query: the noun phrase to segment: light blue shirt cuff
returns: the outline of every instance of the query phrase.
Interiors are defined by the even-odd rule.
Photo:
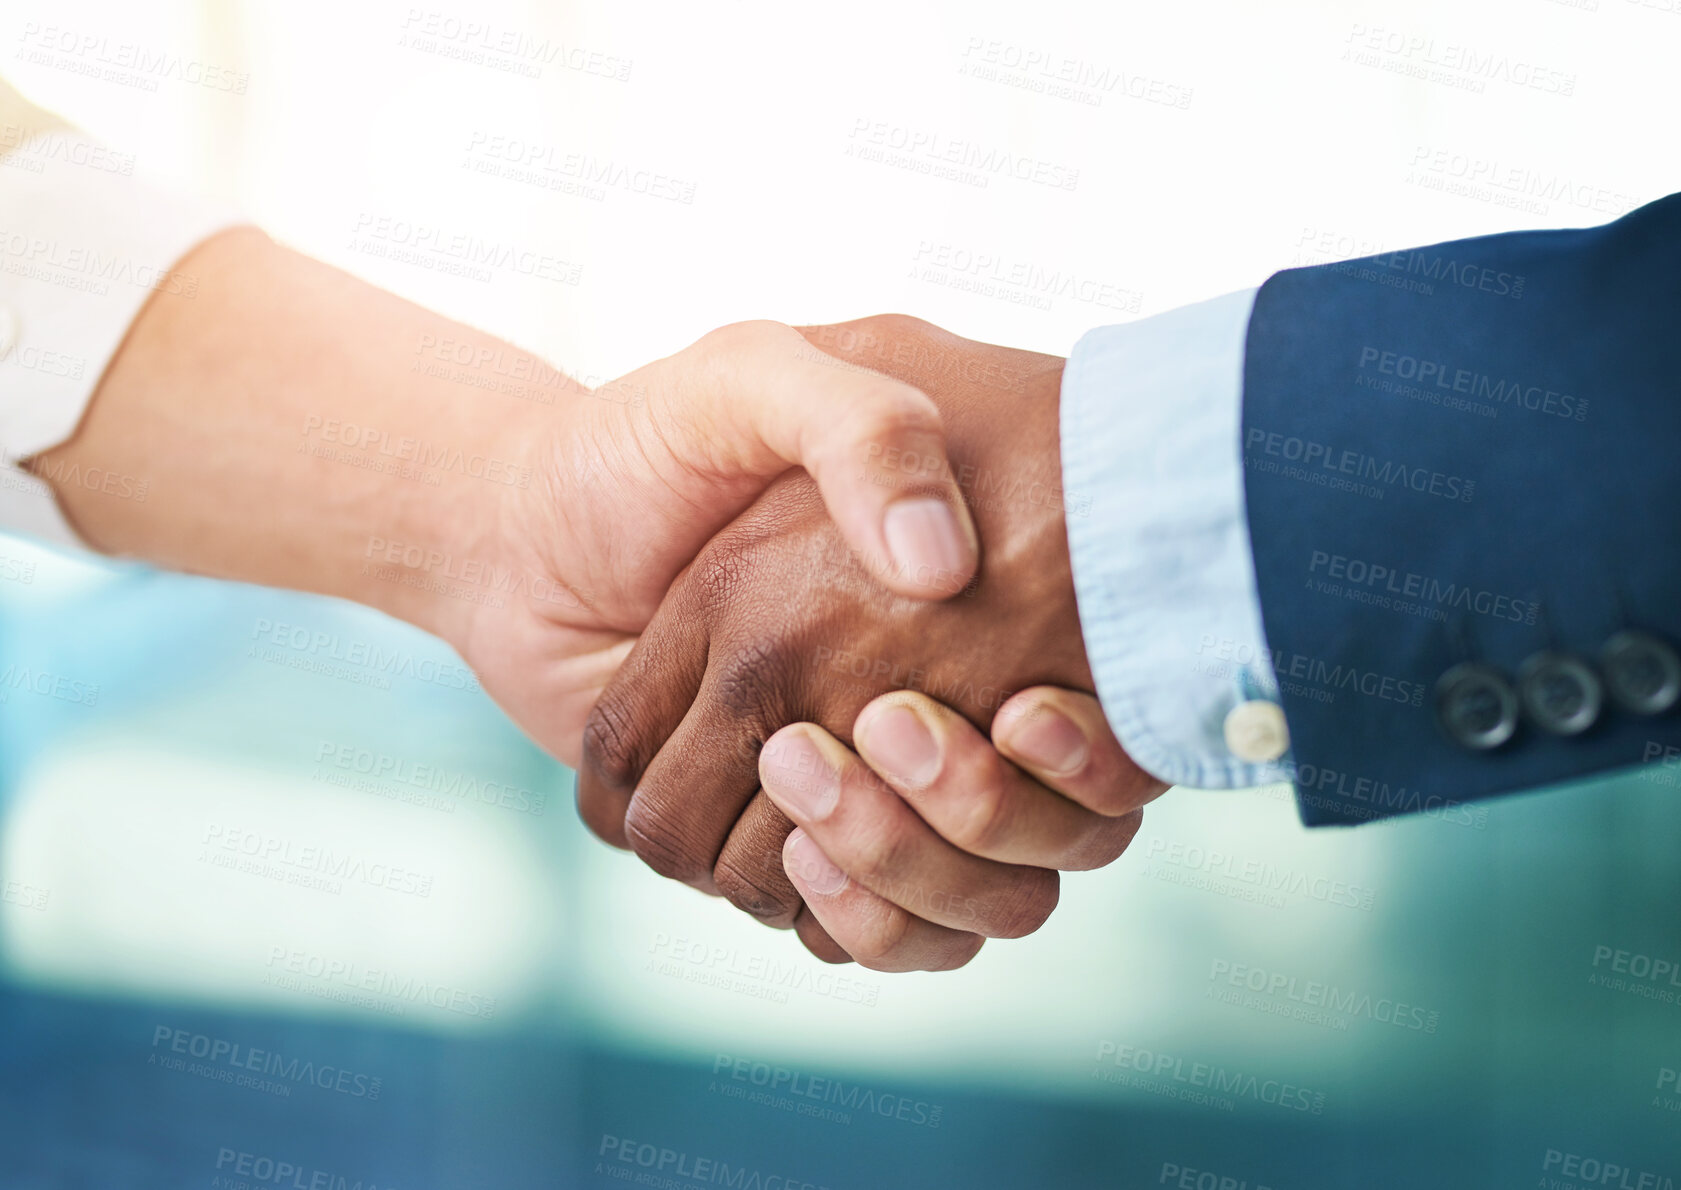
[[[1224,721],[1234,706],[1254,697],[1275,697],[1276,681],[1265,641],[1246,516],[1241,451],[1242,381],[1247,329],[1256,291],[1251,289],[1127,324],[1092,330],[1079,341],[1065,368],[1061,397],[1062,462],[1074,582],[1087,653],[1104,710],[1117,736],[1136,763],[1164,782],[1203,788],[1247,787],[1287,779],[1285,763],[1248,763],[1232,755],[1225,742]]]

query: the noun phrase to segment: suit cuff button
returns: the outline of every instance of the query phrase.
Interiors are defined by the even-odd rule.
[[[1533,655],[1524,662],[1518,673],[1518,691],[1527,717],[1545,732],[1561,736],[1574,736],[1586,731],[1598,721],[1603,704],[1604,688],[1598,676],[1588,663],[1568,653],[1546,651]]]
[[[1492,667],[1477,663],[1462,663],[1447,670],[1438,680],[1436,690],[1437,719],[1448,736],[1463,747],[1475,751],[1493,750],[1508,742],[1516,732],[1519,714],[1519,697],[1504,676]]]
[[[1681,659],[1670,645],[1652,634],[1636,630],[1626,630],[1617,633],[1607,640],[1600,653],[1600,669],[1610,696],[1622,708],[1637,715],[1654,716],[1667,712],[1681,700]]]

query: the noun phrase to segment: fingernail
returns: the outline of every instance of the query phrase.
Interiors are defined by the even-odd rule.
[[[883,524],[887,547],[898,573],[919,582],[936,586],[950,585],[950,577],[968,573],[971,553],[968,542],[952,508],[942,501],[928,498],[910,498],[888,505]]]
[[[842,890],[848,882],[848,876],[829,860],[815,843],[802,830],[796,829],[790,836],[784,854],[785,869],[790,877],[798,882],[806,890],[817,895],[830,896]]]
[[[1006,733],[1004,744],[1022,761],[1051,774],[1072,775],[1084,767],[1089,755],[1089,743],[1080,728],[1070,719],[1059,711],[1042,704],[1019,718]]]
[[[769,795],[794,817],[809,821],[823,819],[832,810],[838,797],[839,782],[837,773],[811,739],[800,730],[776,738],[761,752],[759,767],[761,782]]]
[[[892,781],[920,787],[928,785],[938,774],[942,761],[940,749],[932,733],[916,713],[901,705],[893,704],[859,724],[858,745],[867,762],[883,776]]]

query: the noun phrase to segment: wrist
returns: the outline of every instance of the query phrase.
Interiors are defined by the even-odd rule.
[[[531,568],[507,527],[524,521],[523,507],[538,479],[531,455],[540,430],[529,410],[497,411],[496,417],[462,415],[472,393],[461,393],[456,378],[418,377],[400,409],[372,410],[359,422],[355,414],[308,424],[300,431],[310,450],[324,454],[345,471],[343,490],[354,495],[340,542],[318,559],[319,567],[307,576],[307,587],[357,601],[415,625],[463,650],[480,612],[503,608],[529,585]],[[375,481],[361,483],[358,471]]]
[[[157,293],[136,318],[71,440],[37,457],[37,471],[50,478],[98,468],[145,478],[146,500],[118,499],[72,484],[53,484],[69,522],[97,549],[185,571],[354,599],[435,632],[459,647],[474,606],[457,577],[504,562],[497,538],[520,486],[535,481],[528,459],[536,422],[578,386],[548,368],[524,401],[484,386],[484,371],[519,354],[515,349],[280,246],[248,227],[211,238],[180,263],[201,280],[194,300]],[[473,362],[461,369],[436,358],[440,343]]]

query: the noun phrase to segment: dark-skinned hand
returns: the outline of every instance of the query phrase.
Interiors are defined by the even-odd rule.
[[[795,928],[813,953],[835,962],[851,957],[879,969],[942,969],[967,963],[985,937],[1020,937],[1041,925],[1058,900],[1057,869],[1097,867],[1119,855],[1137,830],[1139,807],[1164,787],[1128,761],[1096,711],[1076,609],[1065,531],[1059,457],[1060,358],[973,342],[901,315],[805,330],[808,342],[843,366],[867,367],[915,385],[933,398],[944,422],[952,466],[981,538],[980,570],[965,591],[941,603],[893,595],[852,557],[804,473],[789,473],[709,543],[679,578],[588,719],[579,785],[580,814],[602,839],[631,848],[656,871],[731,901],[770,925]],[[1067,742],[1072,729],[1085,743],[1077,771],[1011,764],[1005,736],[1030,737]],[[857,467],[926,486],[939,460],[864,443]],[[912,580],[949,586],[949,576],[925,575]],[[918,751],[918,723],[932,741]],[[821,906],[808,908],[795,881]]]

